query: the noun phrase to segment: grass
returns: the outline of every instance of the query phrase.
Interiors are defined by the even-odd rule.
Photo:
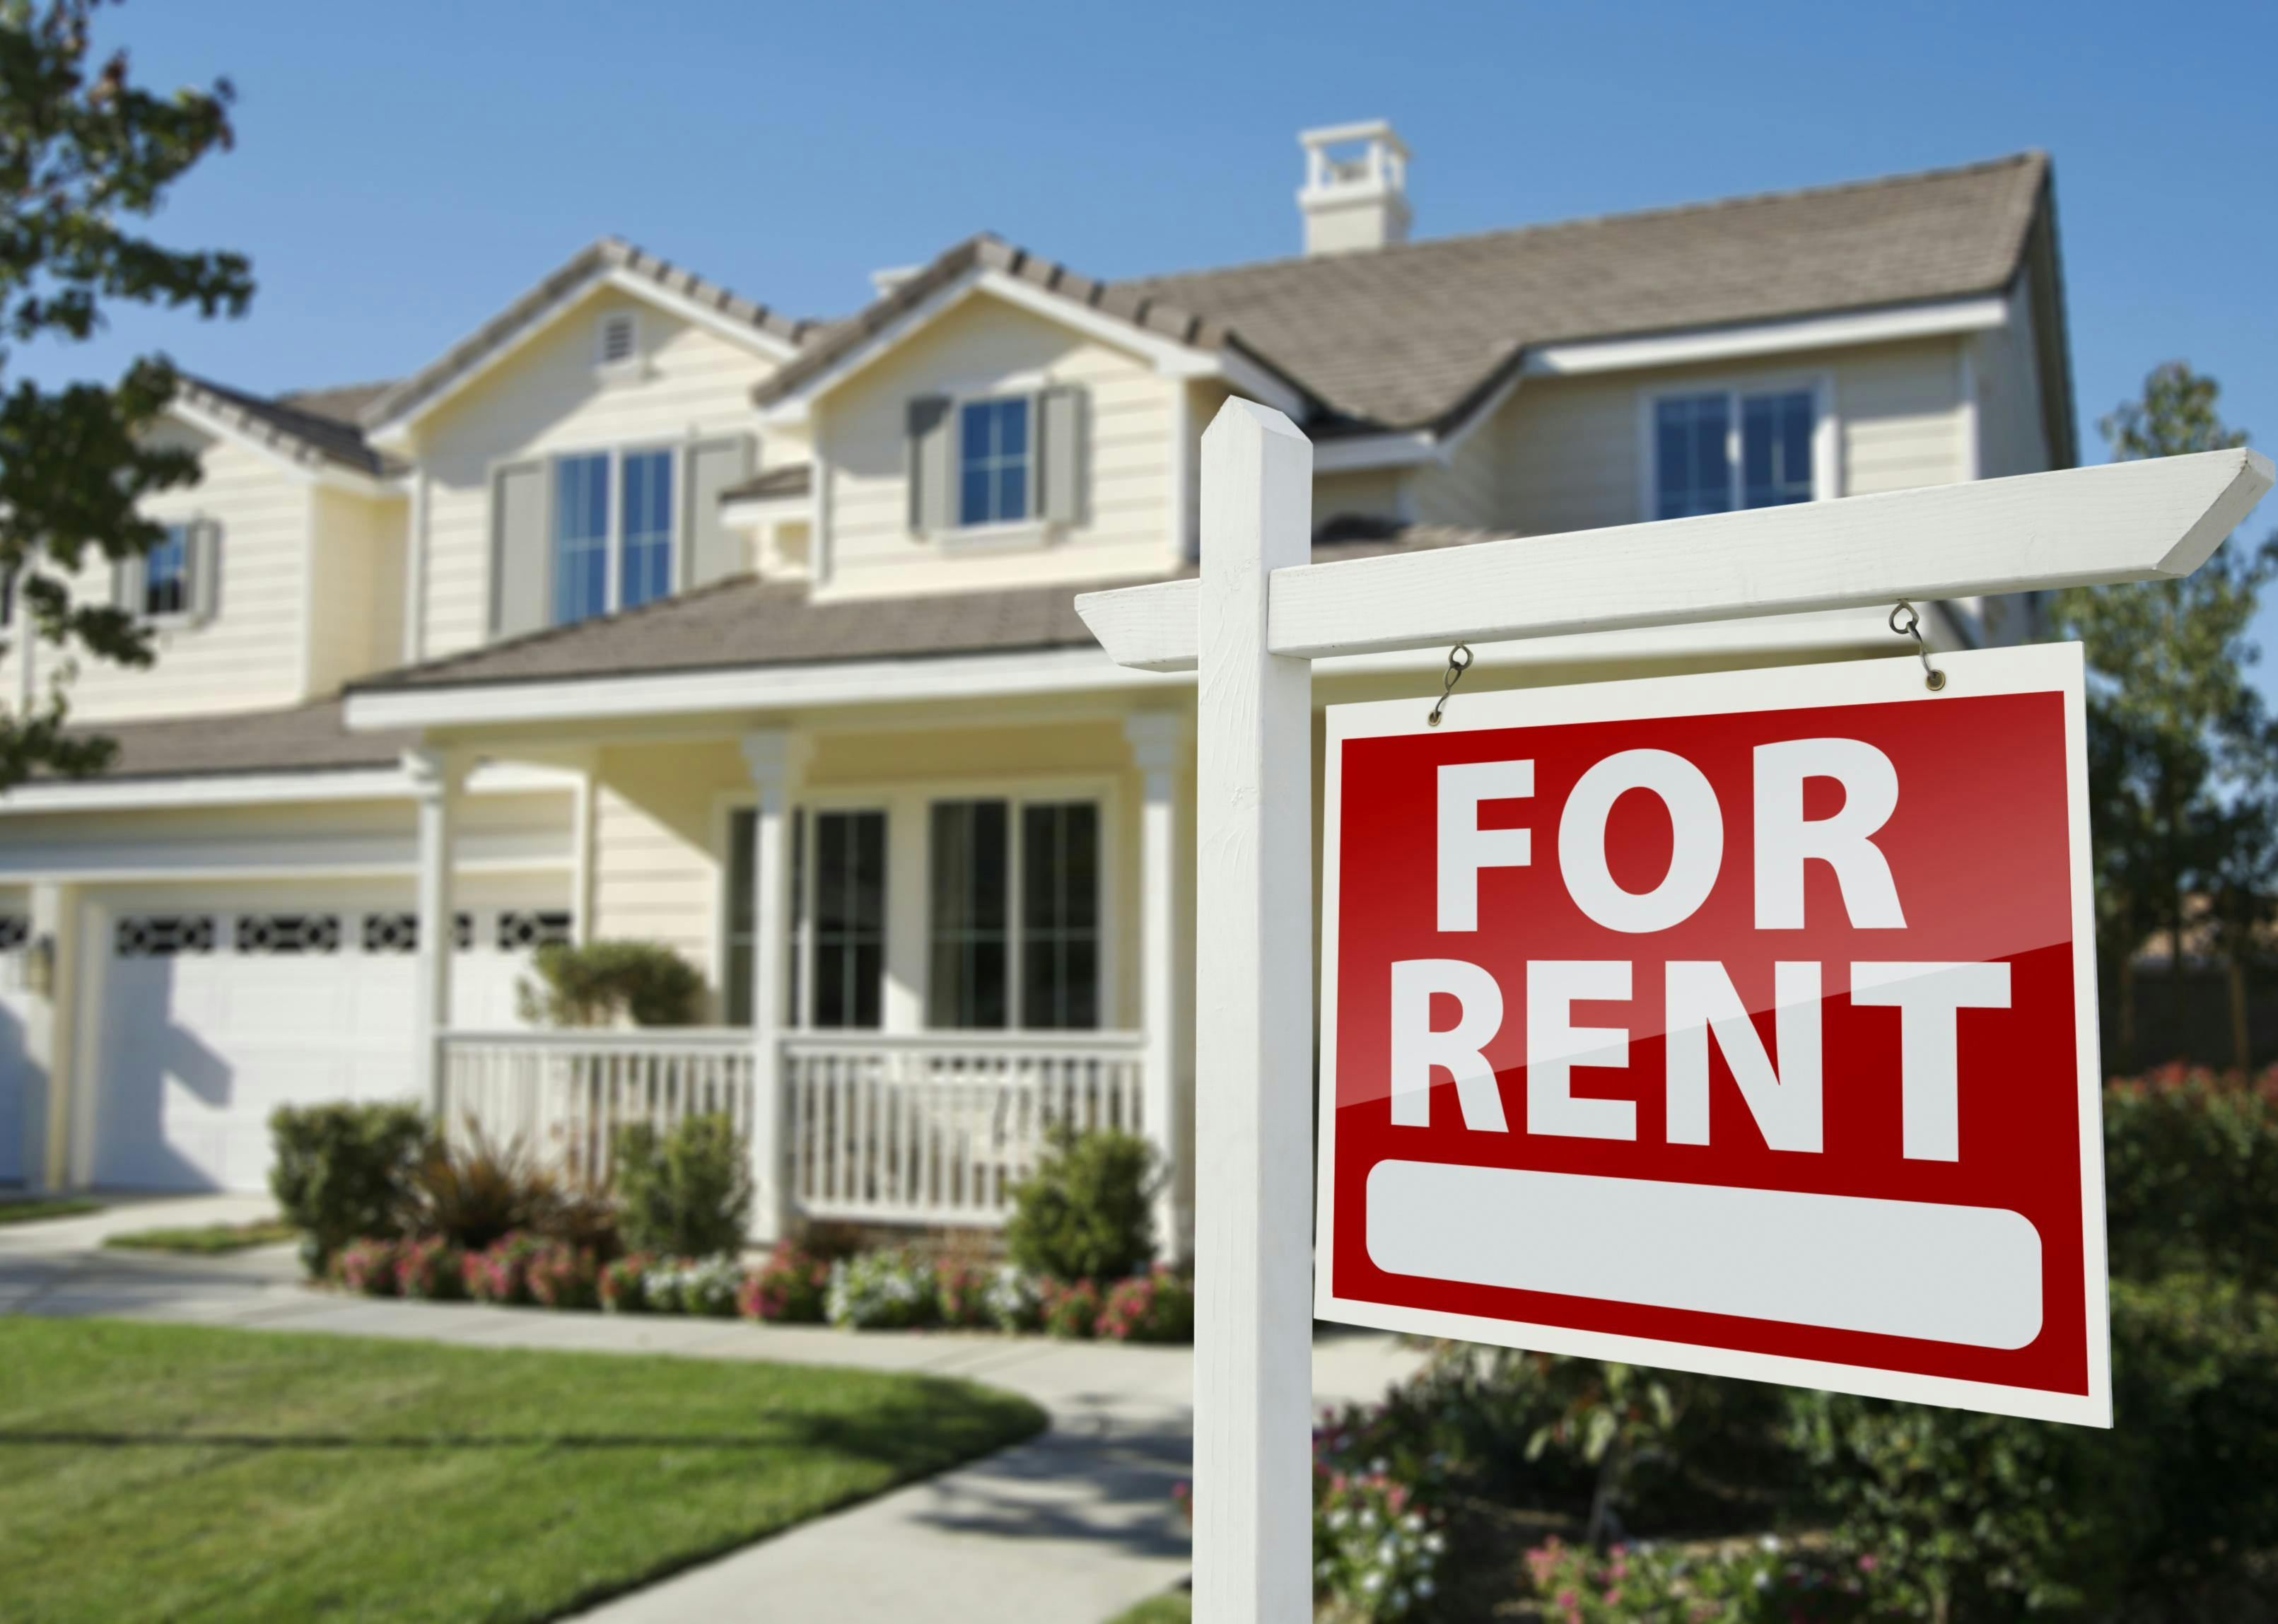
[[[1150,1598],[1120,1615],[1110,1624],[1189,1624],[1192,1617],[1192,1605],[1189,1594],[1182,1590]]]
[[[482,1349],[131,1322],[0,1319],[0,1559],[9,1620],[51,1624],[335,1620],[508,1623],[552,1618],[829,1510],[1033,1435],[1045,1418],[1024,1399],[959,1382],[859,1371],[669,1358]]]
[[[298,1233],[289,1223],[272,1218],[241,1223],[219,1223],[182,1228],[164,1228],[112,1234],[102,1241],[105,1248],[202,1255],[224,1254],[292,1240]]]
[[[0,1225],[81,1215],[102,1210],[103,1204],[96,1200],[75,1198],[0,1199]]]

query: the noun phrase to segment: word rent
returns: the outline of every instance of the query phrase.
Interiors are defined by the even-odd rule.
[[[1647,938],[1689,920],[1709,897],[1724,862],[1726,813],[1707,776],[1681,754],[1642,747],[1608,755],[1581,774],[1556,819],[1555,870],[1576,908],[1606,931]],[[1814,736],[1762,744],[1753,750],[1754,926],[1759,932],[1800,931],[1806,925],[1806,869],[1816,862],[1831,869],[1852,929],[1902,931],[1907,923],[1899,884],[1876,838],[1898,806],[1899,774],[1883,749],[1858,739]],[[1666,1138],[1670,1144],[1709,1144],[1709,1048],[1720,1051],[1768,1147],[1797,1153],[1823,1152],[1823,964],[1808,959],[1774,964],[1776,1065],[1723,962],[1708,959],[1664,961]],[[1390,984],[1390,1115],[1395,1127],[1428,1127],[1433,1074],[1451,1076],[1464,1128],[1486,1134],[1511,1131],[1486,1051],[1505,1024],[1506,990],[1487,969],[1461,957],[1395,960]],[[2010,1007],[2007,963],[1892,960],[1854,960],[1847,968],[1853,1004],[1897,1009],[1904,1158],[1952,1162],[1960,1157],[1958,1012]],[[1576,1023],[1575,1005],[1625,1002],[1635,995],[1632,961],[1607,958],[1528,960],[1525,965],[1525,1133],[1621,1141],[1639,1137],[1633,1100],[1577,1096],[1571,1086],[1576,1068],[1627,1068],[1632,1035],[1622,1026]],[[1534,798],[1535,762],[1519,759],[1440,764],[1436,796],[1436,928],[1449,936],[1479,931],[1482,872],[1536,866],[1535,828],[1481,825],[1483,806]],[[1667,872],[1647,892],[1626,891],[1610,873],[1606,825],[1617,801],[1633,792],[1659,798],[1674,836]],[[1817,819],[1805,816],[1807,783],[1831,779],[1843,791],[1840,810]],[[1451,1024],[1434,1022],[1444,1000],[1456,1011]]]

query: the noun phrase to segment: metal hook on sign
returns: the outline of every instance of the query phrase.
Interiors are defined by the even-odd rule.
[[[1946,684],[1946,675],[1932,664],[1930,648],[1920,630],[1920,616],[1909,601],[1900,599],[1890,615],[1888,623],[1892,631],[1899,636],[1912,636],[1925,672],[1925,686],[1932,693],[1942,691]],[[1900,624],[1902,614],[1905,617],[1904,624]]]
[[[1442,693],[1432,708],[1427,718],[1427,725],[1436,727],[1441,724],[1442,711],[1455,687],[1473,661],[1472,652],[1466,644],[1458,643],[1450,649],[1446,668],[1442,676]]]

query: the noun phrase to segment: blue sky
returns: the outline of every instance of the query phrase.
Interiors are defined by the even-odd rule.
[[[984,227],[1100,277],[1287,255],[1297,247],[1298,127],[1378,115],[1394,119],[1412,147],[1417,234],[1443,234],[1957,164],[2039,146],[2053,153],[2083,453],[2101,457],[2093,422],[2160,361],[2182,356],[2222,380],[2227,415],[2278,448],[2278,132],[2266,67],[2278,44],[2278,5],[1814,6],[1314,4],[1304,7],[679,4],[640,9],[580,4],[334,5],[136,0],[105,19],[144,79],[169,84],[226,73],[238,85],[238,148],[195,175],[158,223],[166,237],[248,250],[261,289],[243,323],[130,318],[75,356],[19,356],[37,372],[111,372],[137,347],[163,347],[182,364],[254,390],[394,376],[429,359],[589,239],[612,231],[781,310],[832,315],[861,301],[870,269],[913,262]],[[2278,528],[2276,504],[2250,520],[2251,536]]]

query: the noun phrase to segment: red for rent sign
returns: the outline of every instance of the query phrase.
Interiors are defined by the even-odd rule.
[[[1909,659],[1454,697],[1437,729],[1414,700],[1329,709],[1324,892],[1319,1314],[1334,1321],[2091,1424],[2111,1424],[2082,663],[2074,646],[1947,655],[1939,693]]]

